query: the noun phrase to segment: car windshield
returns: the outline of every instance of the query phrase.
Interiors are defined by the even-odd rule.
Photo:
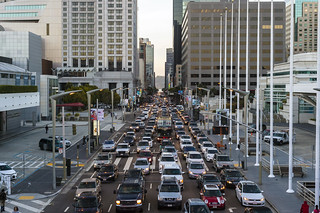
[[[148,137],[143,137],[142,140],[148,140],[148,141],[152,139]]]
[[[176,122],[176,125],[183,125],[183,123],[181,122]]]
[[[190,167],[192,169],[203,169],[204,168],[203,164],[191,164]]]
[[[139,142],[138,146],[149,146],[149,143],[147,142]]]
[[[191,130],[196,131],[200,131],[200,129],[198,128],[194,128]]]
[[[253,184],[249,184],[251,185],[244,185],[243,188],[243,193],[261,193],[260,189],[255,185]]]
[[[163,157],[162,156],[161,161],[170,162],[176,161],[174,159],[174,157]]]
[[[170,153],[175,152],[177,151],[173,148],[164,148],[163,152],[172,152]]]
[[[190,159],[201,159],[201,155],[199,154],[190,154]]]
[[[95,181],[91,181],[93,182],[82,182],[80,183],[78,188],[80,189],[91,188],[95,188],[96,186],[96,185]]]
[[[136,165],[148,165],[148,161],[146,160],[137,160],[135,164]]]
[[[209,213],[209,212],[205,205],[191,205],[190,208],[190,212],[197,213]]]
[[[178,131],[178,133],[177,131],[178,135],[182,135],[186,133],[183,131]]]
[[[234,177],[240,177],[243,175],[238,171],[227,171],[226,174],[227,176]]]
[[[205,181],[214,182],[219,181],[217,177],[212,175],[208,176],[204,176],[203,178]]]
[[[210,143],[206,143],[202,145],[205,147],[212,147],[214,146]]]
[[[191,144],[193,143],[189,141],[186,141],[182,142],[182,144]]]
[[[0,171],[12,170],[11,169],[11,167],[7,165],[0,165]]]
[[[131,133],[127,133],[127,136],[132,136],[132,137],[136,134],[129,132]]]
[[[126,145],[118,145],[118,148],[128,148],[128,146]]]
[[[114,144],[114,142],[112,141],[105,141],[104,144]]]
[[[190,139],[190,136],[184,135],[182,135],[181,138],[184,139]]]
[[[113,166],[103,166],[102,168],[101,166],[100,172],[113,172]]]
[[[136,123],[131,124],[132,127],[137,127],[139,125]]]
[[[209,197],[221,197],[221,193],[220,190],[205,190],[204,192],[204,196]]]
[[[78,208],[92,208],[97,207],[97,199],[94,197],[87,197],[85,198],[79,198],[76,203],[75,206]]]
[[[184,151],[185,153],[189,151],[196,151],[196,149],[192,146],[186,146],[185,148],[184,146]]]
[[[165,175],[180,175],[181,173],[180,169],[165,169],[163,173]]]
[[[125,141],[129,141],[133,140],[133,137],[132,136],[128,136],[123,140]]]
[[[229,156],[218,156],[217,160],[220,161],[230,161],[230,160]]]
[[[179,192],[179,186],[175,184],[176,185],[171,184],[173,185],[162,185],[160,191],[161,192]]]
[[[275,133],[277,132],[273,133],[273,136],[276,137],[283,137],[284,133]]]
[[[151,152],[140,152],[139,155],[141,157],[150,157],[151,156]]]
[[[109,158],[109,156],[107,155],[99,155],[97,158],[97,160],[108,160]]]
[[[218,150],[209,149],[208,152],[209,154],[213,154],[218,153]]]
[[[122,194],[139,193],[141,192],[141,189],[139,185],[137,184],[122,184],[119,189],[119,193]]]
[[[197,138],[198,136],[198,138],[202,137],[206,137],[206,135],[202,134],[198,134]]]

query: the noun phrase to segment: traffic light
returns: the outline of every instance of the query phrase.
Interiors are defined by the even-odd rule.
[[[72,129],[73,135],[76,135],[77,133],[76,128],[76,124],[72,124]]]
[[[227,125],[227,113],[228,112],[225,111],[221,112],[221,116],[222,114],[221,119],[221,124],[223,125]]]

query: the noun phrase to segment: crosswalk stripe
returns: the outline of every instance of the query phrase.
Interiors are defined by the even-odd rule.
[[[121,159],[122,158],[116,158],[116,160],[114,162],[115,165],[118,165]]]
[[[152,164],[150,167],[151,170],[154,170],[155,168],[156,161],[156,157],[154,155],[153,159]]]
[[[32,200],[31,202],[44,206],[42,205],[46,205],[46,202],[44,202],[40,200]]]
[[[37,212],[40,211],[36,208],[23,204],[12,200],[13,201],[8,202],[16,206],[29,210],[33,212]]]
[[[15,162],[10,162],[5,164],[9,165],[11,168],[13,164],[14,166]]]
[[[10,207],[5,206],[5,212],[13,212],[13,209],[9,208]]]
[[[29,165],[27,166],[30,167],[31,167],[35,164],[39,162],[40,161],[35,161]],[[40,164],[42,163],[41,161]],[[39,164],[38,163],[38,165],[39,165]]]
[[[18,162],[18,163],[12,166],[12,168],[14,168],[21,164],[23,164],[23,162]]]
[[[127,160],[126,165],[125,163],[124,169],[125,171],[129,170],[131,163],[133,159],[133,157],[129,157]]]

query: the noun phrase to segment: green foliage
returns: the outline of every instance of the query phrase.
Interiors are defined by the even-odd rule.
[[[78,117],[81,115],[79,113],[75,113],[75,116]]]
[[[24,93],[37,92],[38,90],[37,86],[23,86],[7,85],[0,85],[0,94],[9,93]]]
[[[158,90],[157,89],[152,87],[149,87],[145,89],[147,95],[154,95]]]
[[[64,116],[69,117],[71,116],[71,113],[68,113]]]

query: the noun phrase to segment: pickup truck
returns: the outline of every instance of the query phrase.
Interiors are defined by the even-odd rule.
[[[280,130],[282,131],[277,131],[273,132],[273,140],[274,144],[283,145],[285,143],[289,143],[289,130]],[[264,141],[268,143],[270,143],[270,135],[266,135],[264,138]],[[293,137],[293,142],[295,142],[296,135],[294,132]]]

